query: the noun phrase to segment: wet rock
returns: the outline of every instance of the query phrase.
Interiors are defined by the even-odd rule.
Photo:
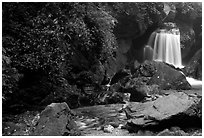
[[[135,87],[139,87],[147,84],[147,83],[150,79],[150,77],[138,77],[132,76],[134,77],[128,78],[128,77],[121,81],[121,86],[123,86],[125,88],[131,88],[137,86]]]
[[[166,129],[162,131],[157,134],[157,136],[187,136],[189,135],[182,130],[170,131],[172,130]]]
[[[118,123],[120,122],[116,121],[114,122],[110,122],[110,125],[114,127],[114,128],[118,128],[120,124]]]
[[[146,61],[134,70],[135,73],[129,76],[127,76],[119,81],[121,85],[122,89],[122,91],[127,91],[126,89],[132,88],[134,87],[138,87],[146,85],[152,86],[153,85],[157,85],[159,89],[163,90],[167,90],[171,89],[176,90],[187,90],[191,89],[191,86],[186,79],[185,75],[181,72],[181,70],[176,68],[172,65],[162,62],[150,61]]]
[[[133,87],[134,88],[129,88],[125,90],[126,92],[131,93],[130,100],[131,101],[139,102],[143,100],[144,100],[147,95],[146,90],[145,92],[145,88],[141,88]]]
[[[139,78],[132,76],[134,77],[128,78],[126,78],[127,80],[124,79],[123,82],[121,80],[121,88],[120,90],[124,93],[129,93],[131,94],[130,99],[130,101],[139,102],[144,100],[146,96],[147,96],[151,94],[158,94],[160,93],[160,89],[158,85],[146,85],[149,80],[149,77],[137,77]]]
[[[157,100],[149,102],[141,103],[134,102],[130,103],[129,104],[127,108],[125,109],[126,113],[126,115],[129,119],[127,124],[132,128],[130,129],[135,129],[135,131],[141,128],[145,128],[155,126],[152,128],[161,127],[165,127],[169,125],[179,126],[184,125],[182,126],[195,125],[201,125],[201,118],[199,117],[200,111],[198,110],[200,110],[199,106],[201,99],[197,97],[191,97],[186,94],[182,92],[177,92],[179,93],[173,93],[167,96],[159,98]]]
[[[155,84],[159,86],[162,89],[169,90],[167,89],[182,90],[186,90],[191,89],[191,86],[186,79],[186,78],[182,72],[169,65],[162,62],[154,62],[154,66],[156,66],[156,70],[157,70],[153,76],[152,76],[150,80],[147,84],[151,85]]]
[[[71,135],[78,135],[80,134],[78,130],[77,129],[75,122],[72,119],[71,111],[66,103],[53,103],[49,105],[41,112],[40,117],[36,126],[32,134],[30,135],[41,136],[54,136]]]
[[[115,128],[111,125],[106,125],[105,127],[104,125],[103,131],[107,133],[112,133],[114,129]]]
[[[116,74],[115,74],[111,80],[110,85],[112,85],[116,83],[120,80],[126,77],[127,76],[131,75],[130,70],[124,69],[119,70]]]
[[[134,76],[137,77],[151,77],[155,74],[157,70],[156,65],[158,63],[146,60],[145,62],[138,67],[136,69]]]
[[[158,85],[143,85],[141,86],[137,87],[139,88],[135,88],[134,92],[132,92],[130,97],[130,101],[138,102],[146,100],[148,98],[152,98],[153,95],[157,96],[157,95],[161,93],[159,88]]]

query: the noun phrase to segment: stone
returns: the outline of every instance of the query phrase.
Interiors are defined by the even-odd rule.
[[[195,97],[191,97],[186,94],[182,92],[178,92],[176,93],[172,93],[167,96],[162,97],[155,100],[156,101],[144,102],[146,103],[130,102],[129,104],[124,110],[126,111],[126,115],[128,119],[128,125],[136,129],[148,127],[152,126],[153,127],[158,126],[162,127],[170,125],[177,126],[182,126],[201,125],[202,122],[200,116],[200,112],[202,112],[200,106],[201,102],[201,98]]]
[[[76,126],[77,126],[75,122],[74,122],[72,118],[71,111],[67,104],[65,102],[63,103],[53,103],[47,106],[40,114],[40,118],[37,123],[37,124],[34,128],[33,133],[30,135],[39,136],[54,136],[73,135],[78,135],[80,134]]]
[[[122,79],[126,77],[126,76],[130,76],[131,75],[130,70],[124,69],[119,70],[114,76],[113,76],[111,80],[110,85],[112,85],[118,82]]]
[[[131,94],[130,97],[130,101],[140,102],[140,101],[144,100],[144,99],[147,94],[146,95],[145,91],[140,90],[134,87],[132,88],[125,89],[125,92],[127,92]]]
[[[114,129],[114,127],[110,125],[105,125],[103,129],[104,132],[108,133],[112,133]]]
[[[162,62],[156,62],[152,61],[155,63],[152,65],[156,67],[156,71],[151,78],[147,84],[150,85],[156,84],[157,85],[161,88],[159,89],[169,90],[167,89],[180,90],[187,90],[191,89],[191,86],[186,79],[185,75],[179,70],[178,70],[175,68],[174,67]]]
[[[114,128],[118,128],[120,124],[118,123],[120,122],[110,122],[110,125],[114,127]]]
[[[142,63],[138,69],[137,67],[137,70],[134,75],[134,76],[141,77],[151,77],[156,73],[157,69],[156,65],[158,64],[155,62],[151,62],[153,61],[146,60],[143,64]]]
[[[189,135],[182,130],[170,131],[172,130],[166,129],[162,131],[157,134],[157,136],[187,136]]]

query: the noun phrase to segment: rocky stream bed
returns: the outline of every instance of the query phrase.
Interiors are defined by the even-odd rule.
[[[202,90],[194,90],[176,91],[166,90],[164,95],[158,98],[143,102],[128,102],[125,104],[115,104],[99,105],[83,107],[70,110],[66,103],[54,103],[46,107],[41,113],[37,111],[28,111],[20,115],[6,116],[3,119],[3,135],[72,135],[95,136],[159,136],[165,135],[169,136],[173,135],[180,136],[202,136],[202,104],[201,100],[202,94]]]

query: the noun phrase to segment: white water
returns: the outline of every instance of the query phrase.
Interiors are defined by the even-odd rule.
[[[192,87],[193,88],[201,89],[202,87],[202,81],[194,79],[195,78],[186,77],[186,79]]]
[[[167,32],[167,31],[163,29],[164,30],[158,30],[161,32],[154,32],[150,37],[148,44],[152,45],[154,49],[153,54],[153,60],[158,61],[162,61],[173,65],[176,67],[182,67],[181,55],[180,40],[180,35],[179,30],[175,29],[172,29],[171,32]],[[152,38],[153,40],[154,38],[154,43],[151,42],[153,42]]]

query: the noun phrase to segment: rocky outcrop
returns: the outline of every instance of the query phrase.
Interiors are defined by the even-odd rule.
[[[186,94],[182,92],[177,92],[179,93],[173,93],[167,96],[159,98],[157,100],[149,102],[141,103],[135,102],[129,103],[128,107],[125,109],[128,120],[129,118],[127,125],[130,127],[128,128],[137,131],[138,129],[151,128],[151,127],[155,129],[156,129],[158,125],[160,128],[164,128],[170,126],[182,126],[180,127],[188,126],[192,126],[194,125],[201,126],[202,122],[201,120],[202,118],[200,115],[202,111],[201,110],[201,98],[200,98],[196,96],[193,97]]]
[[[134,70],[134,74],[132,76],[131,81],[137,79],[135,80],[141,79],[144,81],[136,81],[139,83],[143,85],[145,84],[148,85],[158,85],[160,89],[166,89],[164,90],[171,89],[177,90],[180,89],[190,89],[191,87],[189,83],[187,82],[186,78],[181,71],[172,66],[162,62],[150,61],[145,61],[144,63],[139,66]]]
[[[196,53],[190,61],[188,65],[183,69],[184,74],[189,77],[196,78],[194,79],[202,80],[202,49],[200,49],[200,50],[196,52]]]
[[[161,94],[161,90],[186,90],[191,89],[191,86],[186,79],[185,75],[178,69],[177,69],[173,66],[162,62],[150,61],[145,61],[143,64],[137,65],[133,71],[130,71],[134,74],[132,74],[128,71],[121,71],[115,74],[115,76],[113,77],[111,82],[115,82],[110,86],[110,90],[115,92],[129,93],[131,94],[130,99],[130,101],[139,102],[143,101],[147,97],[150,95]]]
[[[195,33],[192,26],[188,24],[185,23],[187,22],[177,21],[176,22],[176,23],[180,31],[180,35],[181,49],[181,55],[183,60],[186,61],[184,60],[188,58],[187,57],[191,51],[195,43]]]
[[[30,135],[41,136],[55,136],[72,135],[78,135],[80,134],[78,130],[77,129],[75,122],[72,119],[71,111],[66,103],[53,103],[49,105],[41,112],[40,117],[40,118],[38,121],[32,134]]]

